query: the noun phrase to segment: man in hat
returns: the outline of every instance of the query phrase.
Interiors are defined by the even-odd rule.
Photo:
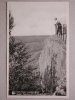
[[[58,35],[62,37],[62,24],[59,22],[57,18],[53,19],[55,20],[55,28],[56,34],[58,37]]]

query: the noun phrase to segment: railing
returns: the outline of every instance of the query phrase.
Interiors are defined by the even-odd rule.
[[[68,25],[64,24],[62,26],[62,37],[63,41],[65,41],[66,44],[67,34],[67,26]]]
[[[66,44],[67,34],[67,25],[66,24],[62,24],[62,28],[60,29],[56,28],[56,33],[58,37],[59,37],[64,41],[65,41]],[[56,25],[55,27],[57,27]],[[59,31],[58,32],[58,30],[59,30]]]

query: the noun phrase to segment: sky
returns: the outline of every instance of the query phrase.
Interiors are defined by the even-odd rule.
[[[51,35],[55,34],[54,18],[58,18],[59,21],[63,24],[65,24],[67,20],[68,12],[68,3],[66,2],[8,2],[8,11],[10,10],[12,15],[14,18],[14,22],[15,26],[12,30],[11,35],[14,36],[24,36],[39,35]]]

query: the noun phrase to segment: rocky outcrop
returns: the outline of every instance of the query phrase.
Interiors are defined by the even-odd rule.
[[[39,60],[40,73],[42,78],[42,82],[44,86],[46,89],[46,90],[50,90],[51,88],[49,87],[53,87],[53,85],[56,87],[58,85],[66,86],[66,45],[63,40],[58,37],[55,35],[53,36],[51,36],[47,38],[44,42],[45,45],[40,55]]]

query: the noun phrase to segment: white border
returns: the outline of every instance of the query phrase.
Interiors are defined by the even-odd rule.
[[[18,95],[10,96],[8,90],[9,92],[9,2],[17,2],[15,1],[8,1],[7,4],[7,98],[69,98],[69,2],[66,1],[67,5],[68,3],[67,14],[67,46],[66,44],[67,48],[67,49],[66,53],[67,51],[66,55],[67,53],[66,60],[67,58],[66,63],[66,72],[67,70],[66,74],[67,80],[67,85],[66,83],[67,87],[67,96],[26,96],[22,95],[24,96],[18,96],[20,95],[16,96]],[[23,1],[17,1],[20,2],[25,2]],[[48,2],[50,2],[49,0]],[[26,2],[27,2],[27,1],[26,0]],[[29,2],[29,1],[28,0],[28,2]],[[35,2],[35,1],[34,0],[34,2]],[[39,0],[39,2],[40,2],[40,1]],[[59,1],[58,0],[58,2],[59,2]],[[61,1],[60,0],[60,2],[61,2]],[[52,2],[51,1],[51,3],[52,3]],[[64,1],[64,3],[65,3],[65,2]]]
[[[7,98],[8,96],[9,92],[8,94],[9,88],[9,5],[7,1]]]
[[[67,75],[66,73],[67,81],[67,95],[69,99],[69,2],[68,2],[67,15],[67,46],[66,44],[67,48],[66,46],[67,50],[66,53],[67,51],[66,55],[67,53],[66,60],[67,58],[66,63],[66,67]]]

